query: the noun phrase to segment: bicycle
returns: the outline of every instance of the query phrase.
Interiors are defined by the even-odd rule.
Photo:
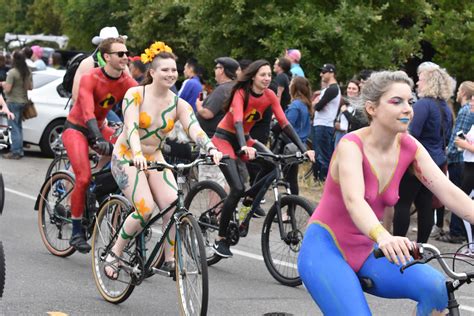
[[[193,216],[184,205],[184,195],[181,182],[177,182],[178,186],[178,198],[165,209],[152,216],[141,233],[131,240],[124,250],[122,257],[118,258],[120,262],[119,267],[120,272],[116,280],[112,280],[105,273],[104,268],[106,256],[110,253],[127,215],[133,212],[133,208],[124,196],[111,195],[102,206],[98,214],[94,228],[92,239],[92,261],[94,280],[101,295],[106,301],[117,304],[126,300],[131,294],[135,287],[141,284],[144,279],[155,274],[171,277],[176,280],[181,313],[185,315],[206,315],[208,304],[208,273],[204,246],[199,225]],[[159,268],[164,261],[163,255],[159,267],[153,266],[157,256],[164,253],[164,245],[167,236],[173,226],[177,227],[174,246],[175,268],[174,274]],[[165,162],[148,162],[148,170],[155,169],[159,171],[169,169],[176,173],[178,177],[188,170],[200,164],[213,164],[209,155],[187,164],[169,164]],[[147,229],[169,212],[173,212],[170,220],[161,232],[161,236],[150,251],[145,242]]]
[[[4,287],[5,283],[6,271],[5,256],[2,242],[0,240],[0,297],[4,296],[3,295]],[[0,216],[3,212],[4,203],[5,197],[5,190],[3,176],[1,172],[0,173]],[[0,149],[1,149],[6,145],[1,144],[0,145]]]
[[[38,224],[42,240],[46,247],[54,256],[65,257],[72,255],[76,249],[69,245],[69,241],[72,233],[71,204],[71,196],[75,181],[75,176],[70,172],[65,170],[61,170],[52,174],[43,184],[36,200],[34,210],[38,211]],[[91,182],[86,192],[86,200],[82,222],[87,240],[91,236],[99,204],[105,203],[106,197],[111,193],[115,193],[119,191],[118,187],[112,175],[108,164],[98,171],[92,173],[92,177]]]
[[[474,278],[474,272],[455,272],[455,262],[462,262],[474,267],[474,259],[461,253],[462,248],[469,247],[469,244],[463,245],[454,253],[448,253],[442,254],[436,246],[430,244],[414,243],[415,247],[410,252],[411,256],[415,259],[400,268],[400,272],[402,273],[410,267],[416,264],[425,264],[435,259],[436,259],[444,272],[451,280],[446,281],[446,286],[448,294],[448,305],[449,315],[454,316],[460,316],[459,305],[455,297],[455,291],[465,284],[471,283]],[[374,249],[374,257],[379,258],[384,257],[383,252],[379,249]],[[370,279],[367,279],[363,282],[369,287],[374,286]],[[449,259],[453,261],[451,269],[445,259]]]
[[[251,189],[262,184],[266,191],[271,185],[274,195],[274,201],[264,220],[261,236],[262,253],[266,267],[272,276],[279,282],[288,286],[299,286],[302,282],[297,271],[297,259],[308,220],[315,208],[313,204],[303,197],[290,194],[289,185],[283,177],[282,166],[288,163],[301,163],[307,160],[300,152],[287,155],[278,155],[270,153],[257,153],[258,158],[271,158],[276,164],[275,171],[266,176],[247,190],[243,197],[245,197]],[[213,252],[213,244],[219,229],[219,218],[222,207],[227,195],[223,188],[218,184],[212,181],[201,181],[192,187],[185,200],[185,207],[197,217],[205,241],[207,261],[209,266],[218,262],[223,258]],[[235,211],[231,220],[227,231],[226,238],[230,245],[235,245],[239,242],[239,238],[247,235],[249,228],[249,224],[255,209],[252,209],[240,223]],[[287,218],[283,219],[282,214],[286,214]],[[285,192],[279,192],[282,187]]]

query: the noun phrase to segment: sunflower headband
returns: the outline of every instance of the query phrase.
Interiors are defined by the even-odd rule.
[[[172,49],[163,42],[159,41],[152,43],[149,48],[145,49],[144,53],[141,54],[141,61],[145,64],[152,62],[155,56],[162,52],[167,52],[172,53]]]

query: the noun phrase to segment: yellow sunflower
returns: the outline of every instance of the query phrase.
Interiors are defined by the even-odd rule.
[[[135,106],[139,106],[140,105],[142,101],[140,93],[137,91],[132,94],[134,103]]]
[[[135,206],[137,211],[142,217],[146,214],[151,210],[150,208],[146,206],[144,198],[143,198],[137,203],[135,203]]]
[[[132,155],[131,153],[131,149],[126,146],[127,145],[121,144],[120,147],[119,155],[125,158],[131,159]]]

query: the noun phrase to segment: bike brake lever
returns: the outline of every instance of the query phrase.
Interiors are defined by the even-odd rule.
[[[406,269],[416,264],[425,263],[424,260],[420,259],[416,260],[414,260],[401,267],[400,266],[400,271],[403,275],[405,269]]]

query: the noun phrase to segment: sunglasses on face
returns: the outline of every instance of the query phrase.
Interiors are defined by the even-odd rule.
[[[116,55],[120,58],[124,57],[124,55],[128,57],[129,55],[130,57],[130,55],[129,51],[118,51],[116,52],[110,52],[107,54],[118,54]]]

